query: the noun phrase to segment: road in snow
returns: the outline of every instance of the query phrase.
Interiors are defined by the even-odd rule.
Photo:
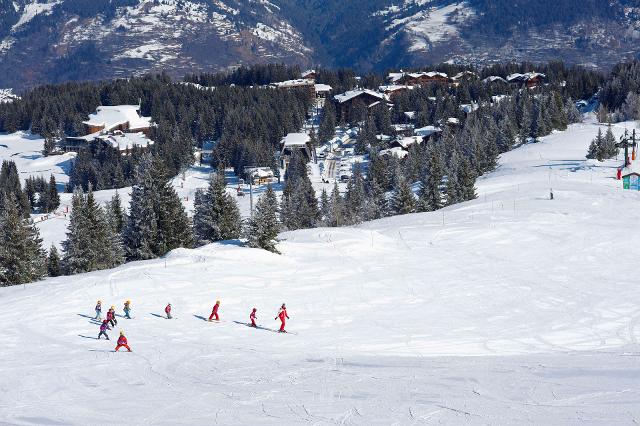
[[[587,122],[501,156],[499,169],[478,181],[479,199],[436,212],[383,219],[351,228],[305,230],[282,234],[281,256],[233,245],[212,245],[196,250],[178,249],[162,259],[125,265],[114,270],[54,279],[31,285],[0,289],[0,321],[5,324],[0,362],[0,422],[11,424],[102,424],[121,420],[133,424],[433,424],[632,424],[640,420],[640,346],[640,289],[637,284],[638,208],[640,193],[621,190],[621,182],[614,180],[616,161],[597,163],[583,159],[598,126]],[[120,309],[125,299],[132,299],[134,320],[120,320],[134,352],[113,354],[113,342],[96,341],[97,326],[88,319],[97,298]],[[276,309],[286,301],[291,318],[287,328],[298,335],[284,335],[243,326],[253,306],[258,308],[259,324],[274,329]],[[221,324],[208,323],[195,316],[207,316],[216,299],[222,299]],[[167,302],[172,302],[176,319],[169,321],[158,317]],[[552,186],[556,200],[547,199]]]

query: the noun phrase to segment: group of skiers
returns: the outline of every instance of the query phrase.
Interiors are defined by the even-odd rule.
[[[115,312],[115,306],[111,306],[106,315],[106,319],[102,319],[102,302],[98,299],[95,309],[95,320],[101,321],[98,339],[104,336],[106,340],[110,340],[107,331],[118,324]],[[286,321],[289,317],[287,312],[286,305],[283,303],[280,308],[277,315],[273,320],[281,320],[281,326],[277,332],[286,333],[285,327]],[[123,330],[121,330],[115,350],[117,351],[122,347],[126,348],[130,353],[131,351]],[[220,300],[217,300],[207,321],[220,321],[219,311],[220,307]],[[250,322],[248,326],[256,328],[258,327],[256,323],[257,317],[257,309],[253,308],[249,316]],[[124,304],[123,310],[125,319],[132,319],[130,315],[131,311],[131,301],[127,300]],[[165,308],[166,319],[172,319],[171,312],[172,306],[169,302]]]

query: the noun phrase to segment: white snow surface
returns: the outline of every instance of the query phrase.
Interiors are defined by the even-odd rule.
[[[232,244],[214,244],[195,250],[179,249],[162,259],[128,264],[114,270],[51,279],[30,285],[0,289],[0,311],[5,325],[0,363],[0,424],[105,424],[125,420],[130,424],[470,424],[594,424],[613,425],[632,424],[640,418],[639,348],[640,290],[637,284],[638,207],[640,192],[623,191],[621,182],[613,179],[618,161],[594,162],[583,157],[599,126],[585,122],[501,156],[499,168],[478,181],[478,199],[435,212],[389,218],[349,228],[302,230],[281,235],[281,256]],[[98,298],[105,308],[131,299],[134,319],[124,320],[110,334],[112,341],[97,341],[98,326],[88,319]],[[288,335],[244,326],[252,307],[258,308],[258,324],[274,330],[276,309],[285,301],[289,309]],[[124,329],[134,353],[112,353],[119,329]],[[221,300],[221,323],[203,322],[217,298]],[[170,321],[159,317],[168,301],[173,304],[175,319]],[[613,128],[617,135],[634,123],[622,123]],[[556,199],[548,198],[552,186]]]

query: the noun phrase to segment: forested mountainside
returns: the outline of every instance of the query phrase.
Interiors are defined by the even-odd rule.
[[[472,0],[461,2],[446,0],[374,0],[365,2],[326,0],[110,0],[17,0],[0,2],[0,87],[25,88],[41,83],[120,77],[161,70],[177,76],[201,70],[222,70],[242,64],[277,62],[307,66],[318,65],[353,68],[358,71],[381,70],[391,66],[411,66],[447,61],[477,65],[510,60],[544,61],[557,58],[570,62],[605,68],[621,60],[639,56],[640,26],[638,0],[588,1],[568,0],[527,2],[523,0]]]

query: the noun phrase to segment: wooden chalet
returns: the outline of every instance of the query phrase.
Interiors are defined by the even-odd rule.
[[[395,73],[390,73],[387,78],[391,84],[397,85],[420,86],[432,83],[440,83],[449,84],[451,80],[446,73],[444,73],[433,71],[425,72],[407,73],[403,72]]]
[[[512,85],[525,86],[529,88],[533,88],[543,84],[546,80],[546,75],[541,73],[534,72],[524,73],[525,74],[515,73],[507,76],[506,81]]]
[[[386,103],[387,97],[381,93],[366,89],[359,89],[348,91],[334,97],[338,104],[338,116],[339,120],[347,120],[354,106],[359,103],[363,105],[367,108],[371,108],[383,102]]]
[[[306,133],[289,133],[280,142],[281,149],[280,154],[281,168],[286,171],[292,155],[296,151],[302,154],[307,162],[316,160],[315,156],[315,152],[311,144],[311,137]]]

